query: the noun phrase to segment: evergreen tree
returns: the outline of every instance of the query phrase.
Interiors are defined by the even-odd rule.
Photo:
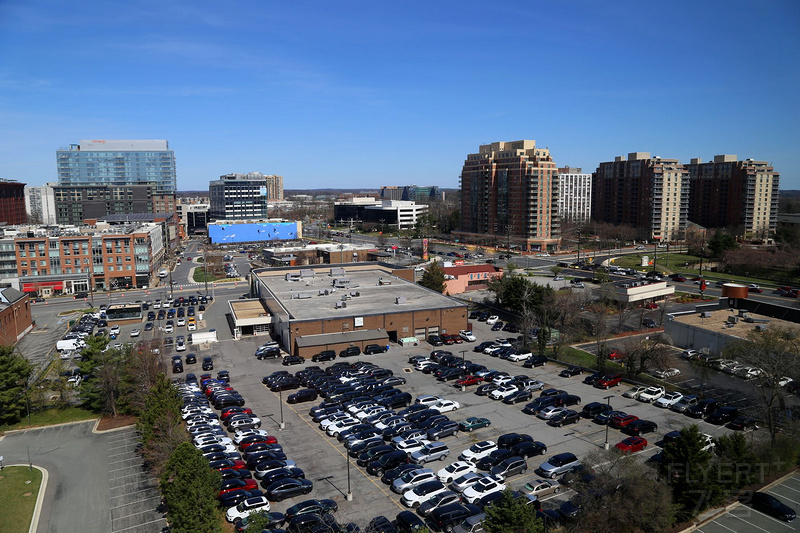
[[[29,361],[15,351],[14,346],[0,346],[0,424],[13,424],[20,421],[27,411],[27,401],[25,393],[30,378],[34,368]]]
[[[526,498],[514,498],[509,489],[505,490],[501,499],[485,509],[486,517],[482,525],[487,533],[539,533],[544,532],[544,526],[542,522],[536,515],[536,510],[533,505],[529,505]]]
[[[217,533],[221,531],[217,507],[216,492],[220,482],[219,473],[210,469],[207,462],[202,455],[192,444],[186,442],[175,447],[160,476],[160,488],[164,503],[167,509],[169,523],[173,533]]]
[[[444,292],[445,288],[445,276],[443,268],[438,261],[435,260],[427,266],[419,284],[427,288],[440,293]]]

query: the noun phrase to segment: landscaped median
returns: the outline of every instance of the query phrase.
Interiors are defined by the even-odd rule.
[[[25,466],[11,466],[0,469],[0,507],[3,511],[0,521],[0,533],[18,533],[28,531],[32,520],[42,481],[42,472],[38,469]]]

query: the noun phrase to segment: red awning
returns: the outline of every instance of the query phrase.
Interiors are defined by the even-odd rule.
[[[23,292],[35,292],[42,288],[48,287],[54,290],[63,290],[63,281],[53,281],[51,282],[43,282],[27,283],[23,283]]]

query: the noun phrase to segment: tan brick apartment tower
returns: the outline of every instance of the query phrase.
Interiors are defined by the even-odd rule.
[[[750,239],[763,239],[769,237],[776,230],[779,193],[779,175],[768,162],[749,159],[739,162],[736,155],[716,155],[712,161],[704,163],[698,158],[693,158],[687,165],[690,193],[688,220],[708,228],[726,228],[735,235]]]
[[[479,152],[468,155],[461,172],[461,228],[456,234],[468,242],[485,245],[509,245],[525,250],[556,250],[560,242],[560,228],[558,214],[558,169],[547,148],[537,148],[535,140],[521,140],[510,142],[498,142],[479,146]]]
[[[630,225],[638,229],[640,239],[650,239],[664,242],[681,238],[686,227],[689,199],[688,170],[676,159],[665,159],[646,152],[633,152],[626,157],[618,156],[614,161],[601,163],[592,178],[592,219],[599,222]]]

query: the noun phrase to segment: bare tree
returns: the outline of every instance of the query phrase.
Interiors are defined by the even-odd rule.
[[[625,366],[630,374],[636,375],[656,369],[661,369],[666,368],[670,359],[670,352],[669,348],[660,335],[652,335],[652,336],[632,338],[628,339],[624,344],[624,352],[623,361]]]
[[[587,304],[587,299],[584,292],[562,291],[558,291],[555,295],[554,308],[557,317],[554,325],[560,333],[558,337],[552,345],[554,357],[557,359],[561,348],[573,340],[576,335],[581,329],[582,322],[581,313]]]
[[[780,382],[785,377],[800,378],[800,339],[795,331],[780,327],[770,327],[768,331],[751,331],[744,340],[728,344],[723,352],[725,357],[737,360],[743,364],[749,365],[757,369],[758,373],[754,379],[758,393],[762,402],[762,407],[773,444],[787,406],[787,394]]]

